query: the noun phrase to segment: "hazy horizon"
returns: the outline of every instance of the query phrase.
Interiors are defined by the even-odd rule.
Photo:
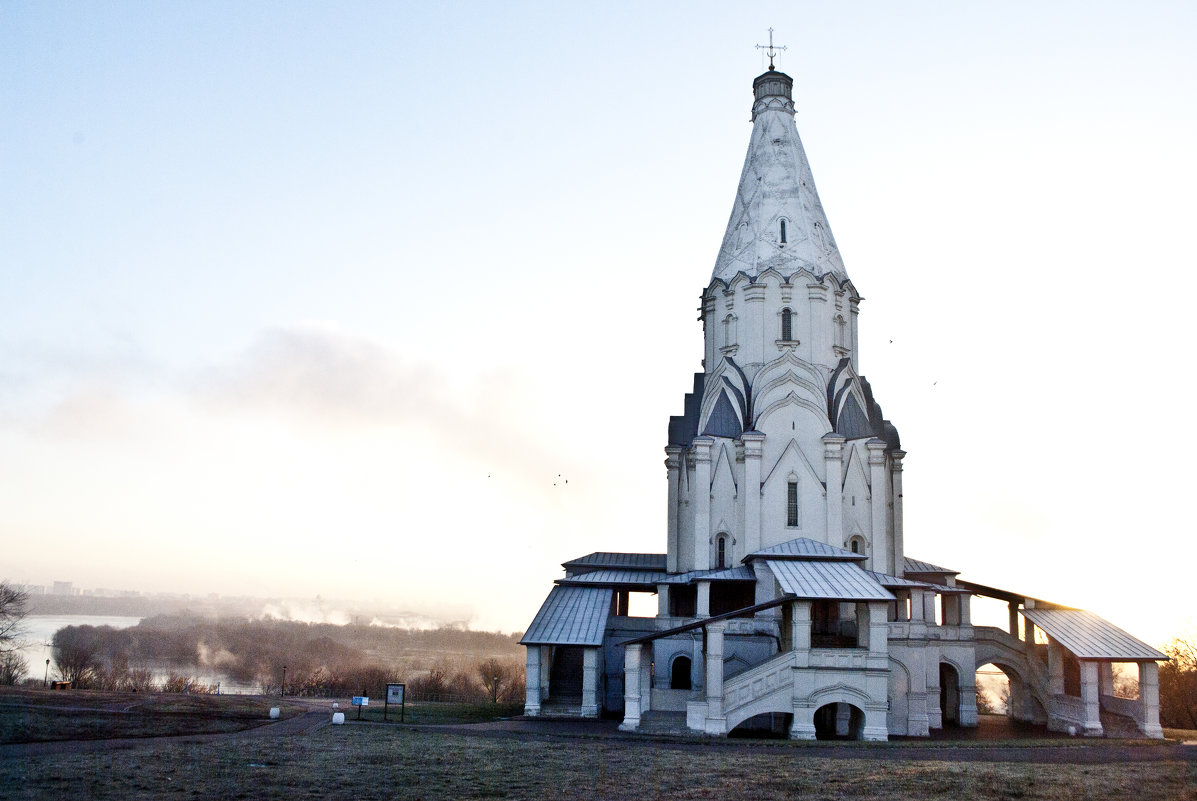
[[[1162,438],[1157,385],[1187,387],[1195,325],[1182,306],[1197,287],[1190,238],[1197,178],[1197,7],[1181,2],[975,6],[782,3],[584,6],[231,3],[174,5],[5,2],[0,17],[0,227],[0,578],[158,591],[376,600],[488,630],[523,631],[567,560],[595,551],[665,551],[665,435],[703,356],[695,305],[710,277],[750,135],[751,87],[770,25],[786,49],[776,66],[794,77],[798,126],[847,271],[862,294],[860,364],[905,448],[905,536],[908,555],[961,571],[962,578],[1092,610],[1150,643],[1194,627],[1190,574],[1197,550],[1183,505],[1193,471],[1181,446]]]

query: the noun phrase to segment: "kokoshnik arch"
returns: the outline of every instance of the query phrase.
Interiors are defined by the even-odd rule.
[[[521,641],[527,648],[525,713],[530,716],[623,716],[623,730],[688,730],[723,736],[738,726],[773,729],[795,738],[836,736],[885,741],[889,735],[927,736],[934,727],[977,725],[976,666],[994,663],[1010,678],[1010,716],[1095,736],[1111,725],[1159,738],[1157,661],[1165,656],[1092,613],[957,579],[958,572],[905,556],[903,527],[903,457],[898,430],[884,415],[859,367],[858,319],[861,297],[842,262],[797,131],[791,79],[771,64],[753,83],[752,134],[726,231],[701,303],[705,342],[703,365],[684,401],[684,413],[668,420],[668,521],[664,553],[593,553],[569,561]],[[1009,604],[1008,629],[970,625],[971,596],[994,597]],[[1141,686],[1137,700],[1115,696],[1113,662],[1136,662]],[[628,616],[630,592],[656,593],[659,613],[653,619]]]

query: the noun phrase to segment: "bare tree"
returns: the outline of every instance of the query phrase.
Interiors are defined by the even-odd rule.
[[[1159,668],[1160,715],[1161,723],[1165,726],[1190,729],[1197,728],[1197,632],[1175,638],[1161,648],[1170,659]]]
[[[15,651],[9,651],[0,654],[0,685],[14,685],[19,683],[25,676],[28,670],[27,662],[21,654]]]
[[[24,645],[23,640],[25,634],[24,621],[28,611],[28,592],[5,580],[0,582],[0,654],[18,650]]]
[[[54,635],[52,641],[52,652],[56,668],[62,680],[71,682],[74,687],[82,687],[88,685],[100,667],[100,643],[93,626],[71,626],[58,630]]]

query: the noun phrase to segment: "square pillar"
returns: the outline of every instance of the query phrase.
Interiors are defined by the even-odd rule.
[[[711,569],[710,538],[711,534],[710,526],[711,451],[714,440],[708,437],[697,437],[692,444],[692,457],[695,464],[695,478],[691,493],[694,510],[694,570],[707,570]]]
[[[640,723],[641,707],[641,644],[630,644],[625,647],[624,671],[625,675],[624,688],[624,719],[618,728],[623,731],[636,731]]]
[[[923,593],[923,613],[922,618],[927,626],[936,626],[936,607],[939,597],[938,593],[930,590]]]
[[[667,571],[671,573],[679,572],[678,555],[680,548],[678,511],[679,513],[680,459],[683,448],[679,446],[670,446],[666,449],[666,457],[665,464],[667,468],[668,484],[667,509]]]
[[[726,721],[723,712],[723,652],[725,623],[719,622],[707,626],[705,665],[706,682],[705,691],[707,703],[707,723],[706,730],[708,734],[723,735]]]
[[[1012,601],[1008,603],[1008,630],[1010,635],[1016,638],[1019,637],[1019,623],[1018,608],[1016,603]]]
[[[761,521],[760,508],[761,486],[761,461],[765,435],[755,431],[747,431],[742,434],[744,461],[744,472],[743,507],[744,513],[743,530],[744,554],[749,554],[761,549]]]
[[[670,585],[666,584],[657,584],[658,606],[658,617],[670,617]]]
[[[1098,673],[1099,691],[1101,695],[1111,696],[1115,696],[1113,664],[1110,662],[1100,662],[1098,665]]]
[[[696,618],[705,618],[710,616],[710,590],[711,582],[707,581],[698,581],[697,586]]]
[[[842,520],[843,509],[842,492],[843,479],[842,468],[843,445],[846,437],[833,432],[823,436],[824,452],[824,466],[826,489],[826,516],[828,542],[837,547],[842,547],[844,539]]]
[[[794,601],[790,606],[791,614],[790,639],[793,651],[808,652],[811,647],[812,613],[812,602],[808,600]],[[800,665],[806,663],[800,661]]]
[[[778,586],[774,575],[764,560],[757,560],[753,564],[756,580],[754,595],[754,603],[761,604],[775,600],[778,594]],[[781,611],[781,606],[755,612],[755,618],[763,620],[776,620]]]
[[[895,572],[892,562],[886,514],[889,490],[886,479],[886,443],[878,438],[867,441],[868,457],[870,472],[870,498],[872,546],[868,561],[869,566],[873,570],[891,574]]]
[[[1100,715],[1098,668],[1097,663],[1091,660],[1082,660],[1079,662],[1081,679],[1081,696],[1083,711],[1082,734],[1087,737],[1095,736],[1100,737],[1103,733]]]
[[[903,573],[904,543],[903,501],[903,459],[907,452],[899,450],[891,451],[892,516],[893,534],[892,550],[894,555],[892,575],[902,577]],[[855,358],[856,349],[853,353]]]
[[[524,714],[529,717],[539,716],[541,707],[540,681],[541,671],[540,667],[541,647],[537,645],[527,645],[526,650],[526,671],[525,676],[526,698]]]
[[[910,592],[904,593],[896,593],[898,596],[896,602],[896,610],[895,619],[899,622],[908,622],[910,618]]]
[[[1138,662],[1139,672],[1139,728],[1145,736],[1158,739],[1164,737],[1159,720],[1159,688],[1158,665],[1155,661]]]
[[[866,606],[868,618],[868,647],[871,655],[878,656],[884,656],[888,654],[888,629],[887,612],[888,602],[882,601],[870,601]]]
[[[1065,689],[1064,676],[1064,662],[1063,647],[1053,638],[1049,638],[1048,647],[1048,692],[1052,695],[1064,694]]]
[[[598,701],[599,647],[586,647],[583,651],[584,658],[583,663],[583,675],[582,706],[581,713],[583,717],[598,717]]]

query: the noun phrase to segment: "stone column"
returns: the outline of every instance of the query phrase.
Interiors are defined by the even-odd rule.
[[[583,651],[583,675],[582,706],[581,713],[583,717],[598,717],[598,709],[599,647],[585,647]]]
[[[888,630],[887,611],[888,603],[884,601],[871,601],[867,603],[868,625],[869,630],[868,639],[868,647],[871,655],[878,656],[886,656],[888,652]]]
[[[667,468],[668,482],[667,515],[667,570],[671,573],[679,572],[678,563],[678,556],[680,549],[678,511],[679,513],[680,458],[683,448],[679,446],[670,446],[666,449],[666,458],[665,463]]]
[[[791,603],[791,636],[792,650],[799,654],[798,666],[803,667],[809,664],[809,651],[811,647],[812,613],[812,602],[808,600],[802,600]]]
[[[1159,689],[1158,664],[1153,661],[1138,662],[1139,670],[1139,728],[1145,736],[1158,739],[1164,737],[1159,720]]]
[[[910,588],[910,631],[909,636],[913,639],[920,639],[926,636],[925,607],[924,596],[931,593],[920,588]]]
[[[1008,628],[1010,635],[1016,638],[1019,636],[1019,623],[1018,608],[1016,602],[1010,601],[1008,604]]]
[[[912,736],[929,736],[928,702],[925,659],[926,653],[921,649],[908,649],[906,655],[910,684],[908,695],[908,734]],[[934,704],[938,709],[938,697]]]
[[[1063,694],[1065,689],[1064,682],[1064,658],[1063,647],[1053,638],[1049,637],[1048,646],[1048,692],[1052,695]]]
[[[540,677],[541,673],[540,664],[541,647],[536,645],[528,645],[526,649],[526,672],[525,679],[526,691],[525,716],[534,717],[540,715]]]
[[[896,450],[891,453],[892,516],[893,534],[892,550],[894,555],[891,574],[899,577],[903,576],[904,543],[903,462],[906,451]],[[855,357],[856,351],[854,346],[853,353]],[[853,308],[855,313],[855,302]]]
[[[836,363],[828,338],[828,329],[831,324],[827,310],[828,292],[828,287],[820,283],[812,283],[807,285],[809,306],[809,322],[810,362],[817,364],[832,365]]]
[[[939,594],[932,590],[923,592],[923,620],[928,627],[937,625],[936,620],[936,605],[939,600]]]
[[[789,735],[789,739],[800,740],[816,740],[816,731],[813,721],[814,708],[796,701],[793,706],[793,720]]]
[[[641,652],[642,646],[638,644],[625,645],[624,671],[625,675],[624,686],[624,700],[625,706],[624,719],[618,728],[623,731],[636,731],[640,723],[641,707]]]
[[[765,435],[756,431],[746,431],[741,436],[744,449],[744,486],[742,490],[744,499],[743,508],[744,512],[743,539],[745,556],[761,549],[761,524],[760,505],[761,483],[761,460]]]
[[[849,298],[849,309],[850,311],[846,344],[851,350],[850,356],[852,369],[859,374],[860,370],[859,365],[858,321],[859,309],[859,301],[854,298]]]
[[[924,655],[925,707],[929,728],[939,729],[943,727],[943,717],[940,702],[940,676],[939,669],[941,652],[938,646],[924,648]]]
[[[723,652],[725,623],[717,622],[707,626],[705,662],[707,711],[707,734],[720,735],[724,734],[726,720],[723,714]]]
[[[842,471],[842,460],[845,437],[834,432],[823,435],[824,451],[824,467],[826,487],[826,511],[827,541],[837,547],[842,547],[844,543],[842,517],[843,512],[842,491],[843,480]]]
[[[746,329],[741,339],[745,349],[742,364],[766,362],[771,360],[764,356],[766,344],[777,338],[771,335],[772,321],[767,322],[763,319],[766,288],[764,284],[749,284],[742,289],[745,302],[745,322]]]
[[[670,617],[670,585],[666,584],[657,584],[658,596],[658,617]]]
[[[879,439],[872,439],[866,444],[869,452],[872,535],[872,547],[868,563],[873,570],[885,573],[893,573],[892,559],[887,528],[887,483],[885,479],[886,443]]]
[[[1083,712],[1082,734],[1087,737],[1093,736],[1100,737],[1103,733],[1100,715],[1098,668],[1097,663],[1091,660],[1080,660],[1081,696]]]
[[[1098,663],[1098,673],[1099,691],[1101,695],[1111,696],[1115,696],[1113,664],[1109,662]]]
[[[698,437],[693,441],[692,452],[695,468],[695,483],[691,490],[695,510],[694,523],[694,570],[710,570],[710,498],[711,476],[711,451],[714,441],[708,437]]]
[[[711,582],[707,581],[698,581],[696,587],[697,587],[696,618],[705,618],[710,616],[710,588]]]
[[[777,591],[776,580],[772,572],[765,561],[759,560],[754,562],[753,567],[756,578],[754,600],[756,604],[768,603],[776,598]],[[780,611],[779,607],[757,611],[755,617],[762,620],[775,620]]]

